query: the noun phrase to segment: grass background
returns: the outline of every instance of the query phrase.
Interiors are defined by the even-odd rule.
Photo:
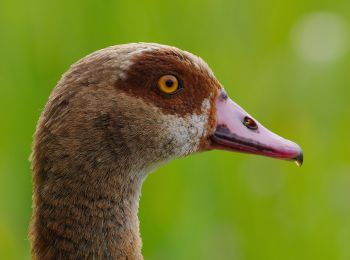
[[[218,151],[200,154],[172,162],[148,177],[144,185],[140,208],[141,230],[144,244],[143,253],[147,259],[350,259],[350,140],[349,136],[350,118],[350,55],[348,50],[350,31],[350,0],[297,0],[275,1],[244,0],[118,1],[65,0],[55,1],[33,0],[0,0],[0,232],[0,259],[30,259],[29,244],[27,234],[31,210],[31,178],[29,158],[35,124],[51,90],[69,65],[92,51],[111,45],[130,42],[157,42],[176,46],[199,55],[207,61],[232,98],[270,129],[299,143],[304,148],[305,164],[301,169],[291,163],[264,158]]]

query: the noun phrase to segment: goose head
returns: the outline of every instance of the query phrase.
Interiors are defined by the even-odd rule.
[[[41,259],[63,257],[83,258],[90,255],[105,258],[118,258],[141,259],[137,214],[138,202],[142,181],[149,172],[170,160],[195,153],[215,149],[220,149],[261,155],[288,160],[296,160],[300,165],[303,161],[302,152],[298,145],[271,132],[229,98],[228,94],[205,62],[200,58],[188,52],[173,47],[157,44],[137,43],[109,47],[93,53],[74,64],[63,76],[53,91],[40,118],[34,138],[32,161],[33,168],[34,202],[32,229],[33,255]]]
[[[120,157],[123,162],[139,169],[149,169],[175,158],[206,150],[219,149],[262,155],[281,159],[294,160],[301,165],[303,159],[300,147],[296,144],[280,137],[267,129],[228,97],[227,93],[206,63],[200,58],[188,52],[169,46],[155,44],[138,43],[110,47],[96,52],[79,61],[65,74],[52,95],[49,104],[51,113],[47,118],[52,124],[45,124],[58,134],[61,141],[67,140],[67,148],[76,154],[83,155],[94,162],[102,162],[115,156]]]

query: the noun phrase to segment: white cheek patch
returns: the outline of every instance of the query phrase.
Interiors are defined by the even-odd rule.
[[[174,149],[174,156],[182,156],[187,155],[194,152],[198,150],[202,137],[207,134],[207,124],[209,116],[210,106],[210,98],[203,100],[201,108],[202,113],[198,115],[196,114],[190,115],[183,117],[175,115],[163,115],[164,119],[167,123],[167,135],[173,139],[173,143],[177,146]]]

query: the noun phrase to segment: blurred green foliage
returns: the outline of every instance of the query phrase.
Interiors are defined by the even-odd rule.
[[[149,176],[144,185],[140,208],[141,231],[144,243],[143,252],[146,259],[350,259],[350,140],[349,136],[350,118],[350,56],[348,51],[350,31],[350,0],[297,0],[275,1],[243,0],[119,1],[86,1],[0,0],[0,85],[1,91],[0,114],[0,259],[30,259],[27,234],[31,211],[31,178],[29,158],[32,137],[38,117],[53,87],[70,64],[94,50],[111,45],[130,42],[157,42],[176,46],[199,55],[207,61],[232,98],[272,130],[299,143],[305,151],[305,165],[300,169],[291,163],[259,157],[215,151],[174,161]]]

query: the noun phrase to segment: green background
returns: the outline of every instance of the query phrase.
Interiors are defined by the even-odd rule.
[[[148,259],[350,259],[350,104],[350,54],[348,50],[350,31],[350,0],[308,0],[264,1],[254,0],[110,1],[88,1],[0,0],[0,249],[0,259],[30,259],[27,234],[31,211],[31,176],[29,158],[32,137],[38,117],[52,89],[64,71],[76,60],[95,50],[111,45],[130,42],[157,42],[176,46],[199,55],[206,60],[231,97],[267,127],[285,137],[296,141],[304,149],[305,163],[301,169],[292,163],[260,157],[217,151],[199,154],[171,162],[149,176],[144,185],[140,208],[141,231],[143,239],[143,255]]]

